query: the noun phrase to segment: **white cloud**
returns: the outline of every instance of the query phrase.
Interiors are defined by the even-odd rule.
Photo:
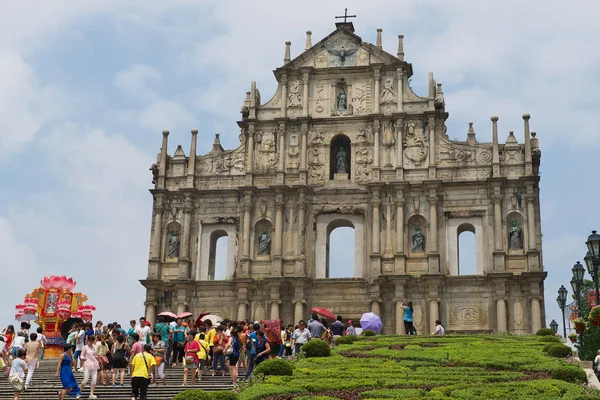
[[[115,76],[113,80],[114,85],[125,95],[140,102],[144,102],[151,101],[158,98],[154,86],[161,81],[161,73],[151,66],[137,63],[131,65],[127,68],[118,72]]]

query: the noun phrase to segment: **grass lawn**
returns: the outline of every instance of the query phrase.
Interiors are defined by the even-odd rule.
[[[414,399],[545,399],[584,399],[599,398],[597,393],[593,394],[580,383],[571,383],[550,378],[552,371],[559,367],[569,366],[565,360],[550,357],[542,349],[547,343],[541,342],[538,336],[478,335],[448,335],[444,336],[389,336],[363,337],[351,344],[339,346],[333,349],[330,357],[314,358],[302,358],[294,363],[293,376],[268,376],[265,381],[256,383],[242,390],[240,399],[265,399],[280,400],[293,398],[298,400],[319,399],[376,399],[391,398]]]

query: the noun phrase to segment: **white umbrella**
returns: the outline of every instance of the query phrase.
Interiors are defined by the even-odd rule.
[[[16,318],[16,321],[21,322],[28,322],[39,319],[40,318],[36,315],[32,314],[24,314]]]
[[[223,321],[223,318],[219,316],[211,314],[207,315],[206,315],[201,318],[201,321],[211,320],[214,326],[215,325],[218,323]]]

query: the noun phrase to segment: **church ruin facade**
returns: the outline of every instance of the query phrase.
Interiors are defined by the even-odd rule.
[[[529,115],[523,115],[522,143],[511,131],[504,143],[500,143],[496,117],[491,118],[492,143],[479,143],[470,124],[466,141],[449,140],[445,123],[448,117],[441,85],[430,74],[428,93],[419,97],[411,88],[412,65],[404,60],[403,37],[399,35],[396,56],[382,50],[380,29],[375,44],[368,44],[355,34],[352,23],[346,22],[314,46],[308,31],[306,50],[293,60],[290,56],[290,42],[286,42],[284,64],[273,72],[279,85],[271,100],[263,101],[254,81],[243,103],[238,149],[224,150],[217,135],[209,154],[196,155],[197,130],[192,130],[189,156],[180,145],[172,156],[167,154],[168,131],[164,131],[158,162],[152,166],[154,181],[152,192],[154,201],[148,276],[141,281],[147,290],[146,317],[153,322],[158,311],[213,313],[239,320],[281,319],[287,324],[308,318],[311,307],[320,306],[357,321],[363,313],[371,311],[381,316],[386,334],[404,334],[402,300],[412,300],[417,331],[433,331],[436,319],[441,319],[448,332],[494,332],[531,333],[545,325],[543,291],[542,238],[540,224],[539,183],[540,152],[536,135],[529,130]],[[354,227],[355,247],[344,249],[355,253],[349,278],[329,279],[329,236],[338,227]],[[475,235],[475,274],[461,274],[458,253],[458,236],[465,231]],[[228,237],[225,278],[216,280],[216,243],[220,237]]]

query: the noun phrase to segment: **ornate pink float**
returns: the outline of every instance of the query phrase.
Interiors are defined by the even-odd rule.
[[[61,335],[62,324],[70,318],[80,318],[86,321],[92,321],[95,306],[83,304],[88,300],[86,294],[72,292],[76,285],[74,280],[65,276],[50,275],[43,278],[40,282],[40,287],[33,290],[30,294],[26,295],[23,304],[18,304],[15,308],[16,312],[15,317],[18,321],[33,321],[43,329],[48,341],[45,357],[52,358],[61,356],[64,339]]]

